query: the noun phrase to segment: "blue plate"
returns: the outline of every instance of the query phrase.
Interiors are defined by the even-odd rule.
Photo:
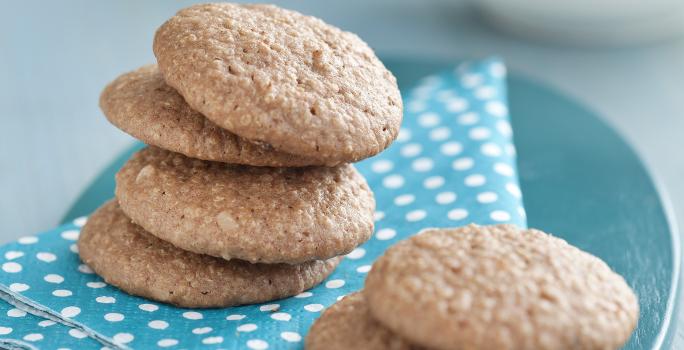
[[[670,347],[675,328],[673,314],[677,304],[680,259],[678,235],[672,218],[647,170],[629,145],[610,127],[587,108],[544,86],[511,73],[508,80],[510,107],[518,155],[518,165],[529,226],[551,232],[575,245],[600,257],[625,278],[638,295],[641,311],[638,328],[625,349],[655,349]],[[113,195],[115,174],[132,152],[140,148],[139,144],[117,158],[84,192],[65,216],[65,221],[90,213]],[[399,59],[385,59],[385,63],[396,75],[402,89],[413,85],[419,78],[452,66],[452,63]]]

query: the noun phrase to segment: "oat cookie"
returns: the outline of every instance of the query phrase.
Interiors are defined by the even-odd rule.
[[[100,105],[108,120],[122,130],[146,143],[183,154],[190,157],[208,160],[257,166],[278,166],[335,165],[335,163],[325,163],[277,151],[268,145],[252,143],[218,126],[191,108],[175,90],[166,84],[156,65],[149,65],[122,75],[108,85],[101,94]]]
[[[453,229],[430,229],[392,247],[375,263],[367,278],[364,292],[372,315],[385,326],[414,343],[437,349],[616,349],[627,341],[637,322],[638,306],[636,297],[623,278],[614,272],[601,260],[541,231],[530,229],[519,229],[511,225],[481,226],[471,225]]]
[[[184,251],[146,232],[124,215],[115,200],[106,203],[93,214],[82,229],[78,244],[80,258],[107,282],[131,294],[184,307],[220,307],[263,302],[295,295],[318,284],[332,272],[341,259],[335,258],[325,261],[313,261],[298,265],[280,264],[254,264],[237,260],[228,261],[218,258]]]
[[[192,107],[220,126],[244,138],[269,144],[281,151],[327,162],[346,162],[355,161],[377,154],[387,147],[397,136],[402,117],[402,102],[395,78],[384,66],[365,42],[353,34],[329,25],[318,19],[269,5],[252,5],[221,3],[195,5],[182,10],[162,25],[156,33],[153,47],[160,69],[168,84],[178,90]]]
[[[156,236],[186,250],[231,259],[236,258],[252,262],[275,263],[301,263],[305,261],[329,258],[347,253],[369,238],[373,230],[374,197],[364,178],[349,164],[333,167],[283,168],[251,167],[197,160],[157,148],[149,147],[135,154],[122,168],[116,176],[116,195],[124,212],[135,222]]]
[[[346,296],[326,310],[310,329],[306,339],[305,346],[306,350],[344,350],[353,349],[376,350],[418,350],[422,348],[410,344],[393,333],[377,322],[369,313],[367,304],[361,292],[357,292]]]

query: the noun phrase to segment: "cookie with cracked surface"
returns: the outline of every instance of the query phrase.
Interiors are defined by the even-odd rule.
[[[371,316],[362,292],[356,292],[348,295],[327,309],[315,322],[310,329],[305,342],[305,349],[310,350],[342,350],[353,349],[376,350],[419,350],[423,348],[410,344],[384,327]]]
[[[263,302],[295,295],[320,283],[335,269],[341,258],[307,262],[299,265],[281,264],[254,264],[238,260],[227,261],[223,259],[184,251],[151,235],[135,224],[121,211],[116,201],[112,200],[100,207],[89,219],[81,231],[78,243],[79,253],[82,260],[107,282],[131,294],[183,307],[222,307]]]
[[[155,34],[153,49],[165,81],[179,92],[192,107],[220,126],[244,138],[269,144],[278,150],[308,158],[335,163],[357,161],[381,152],[397,137],[402,117],[402,101],[395,78],[384,66],[365,42],[355,35],[327,24],[319,19],[269,5],[219,3],[195,5],[182,10],[162,25]]]
[[[257,144],[244,139],[220,127],[192,109],[174,89],[167,85],[155,65],[148,65],[120,76],[108,85],[103,91],[100,97],[100,106],[108,120],[123,131],[148,144],[181,153],[187,156],[200,159],[257,166],[269,166],[286,167],[316,165],[335,165],[335,163],[326,163],[277,151],[267,144]]]
[[[198,160],[150,146],[135,154],[116,175],[116,196],[124,212],[135,222],[156,236],[186,250],[231,259],[235,258],[256,263],[300,263],[311,260],[326,259],[347,253],[370,238],[373,228],[374,197],[365,180],[352,165],[346,164],[334,167],[277,168],[244,166]]]
[[[568,244],[563,240],[534,229],[520,229],[510,225],[480,226],[471,225],[452,229],[429,229],[390,248],[375,263],[367,278],[364,292],[372,315],[385,326],[414,343],[437,349],[617,349],[626,342],[635,328],[639,311],[636,297],[623,278],[614,272],[600,259]]]

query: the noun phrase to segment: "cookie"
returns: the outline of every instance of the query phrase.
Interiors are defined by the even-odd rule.
[[[100,106],[108,120],[120,129],[143,142],[192,157],[207,160],[249,165],[286,167],[316,165],[337,165],[333,163],[326,163],[277,151],[268,145],[252,143],[220,127],[192,109],[174,89],[167,85],[155,65],[150,65],[122,75],[108,85],[103,91],[100,98]]]
[[[387,147],[397,136],[402,118],[402,102],[395,78],[384,66],[365,42],[353,34],[329,25],[318,19],[273,6],[221,3],[195,5],[182,10],[162,25],[155,34],[153,49],[161,71],[168,83],[182,94],[190,106],[220,126],[244,138],[269,144],[280,151],[326,162],[352,162],[377,154]]]
[[[519,229],[511,225],[481,226],[472,225],[453,229],[429,229],[388,249],[375,263],[367,278],[364,292],[372,315],[385,326],[413,343],[436,349],[616,349],[627,341],[637,322],[638,306],[636,297],[623,278],[611,270],[602,260],[568,244],[563,240],[533,229]]]
[[[185,251],[155,237],[130,221],[121,210],[116,201],[112,200],[100,207],[89,219],[81,231],[78,243],[79,253],[82,260],[107,282],[131,294],[183,307],[222,307],[263,302],[295,295],[320,283],[335,269],[341,258],[335,258],[324,261],[312,261],[298,265],[282,264],[253,264],[238,260],[227,260]]]
[[[135,154],[122,168],[116,176],[116,195],[123,210],[132,220],[156,236],[186,250],[231,259],[235,258],[252,262],[273,263],[301,263],[306,261],[326,259],[347,253],[370,238],[373,228],[374,197],[364,178],[349,164],[333,167],[283,168],[251,167],[198,160],[150,146]]]
[[[317,319],[310,329],[305,342],[305,349],[310,350],[344,350],[353,349],[376,350],[418,350],[422,348],[410,344],[393,333],[380,324],[371,316],[366,302],[361,292],[356,292],[346,296],[326,310],[319,319]]]

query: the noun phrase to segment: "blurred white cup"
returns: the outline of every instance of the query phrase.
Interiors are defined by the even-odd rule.
[[[641,44],[669,39],[684,35],[684,0],[474,0],[473,3],[481,9],[486,19],[500,29],[517,35],[551,42],[598,46],[620,46]]]

